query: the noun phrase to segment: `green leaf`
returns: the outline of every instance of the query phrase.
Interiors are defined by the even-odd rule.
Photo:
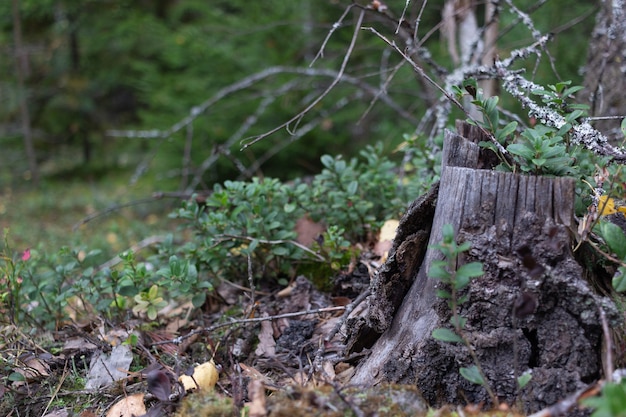
[[[119,288],[119,290],[117,291],[120,295],[125,296],[131,297],[136,295],[137,293],[137,289],[135,285],[127,285]]]
[[[480,262],[471,262],[461,266],[461,267],[457,269],[457,276],[474,277],[478,277],[484,274],[483,268],[483,264]]]
[[[196,308],[197,308],[201,307],[204,303],[206,299],[206,292],[202,291],[198,293],[192,297],[192,305]]]
[[[528,147],[522,144],[516,144],[518,143],[514,144],[510,144],[507,148],[508,151],[513,154],[516,155],[520,156],[527,160],[532,160],[535,155],[534,156],[534,151]]]
[[[497,153],[498,151],[497,147],[496,146],[493,142],[489,141],[481,141],[477,144],[482,148],[492,150],[492,151]],[[497,138],[500,143],[500,140],[497,136]]]
[[[429,269],[428,274],[429,277],[440,280],[445,282],[451,275],[444,267],[448,265],[446,263],[441,261],[437,261],[432,263]]]
[[[283,246],[274,246],[271,251],[274,255],[279,256],[285,256],[289,254],[289,249]]]
[[[622,259],[626,258],[626,236],[623,230],[618,226],[610,222],[606,221],[600,224],[600,233],[612,252],[615,253],[618,258]]]
[[[574,121],[578,118],[584,115],[584,112],[581,110],[575,110],[570,113],[566,115],[565,120],[570,123]]]
[[[456,328],[460,328],[462,329],[464,328],[467,321],[467,318],[458,315],[456,316],[453,315],[450,319],[450,323]]]
[[[532,94],[542,96],[553,96],[553,93],[544,89],[533,89],[531,92]]]
[[[522,375],[518,376],[517,381],[519,389],[521,389],[525,387],[532,378],[532,374],[530,370],[525,371]]]
[[[489,114],[489,113],[493,113],[496,109],[497,104],[499,100],[499,96],[493,96],[489,98],[488,98],[485,103],[485,112]]]
[[[433,338],[440,341],[454,343],[460,343],[464,340],[458,335],[452,331],[448,329],[444,328],[438,328],[432,331],[432,336]]]
[[[624,410],[626,410],[626,382],[623,378],[620,383],[606,383],[602,389],[602,395],[598,397],[594,397],[583,399],[582,402],[585,406],[595,408],[595,410],[591,417],[619,417],[624,416]]]
[[[257,239],[253,239],[250,243],[247,249],[247,252],[251,254],[253,253],[258,246],[259,244],[259,240]]]
[[[14,382],[26,381],[24,375],[18,372],[13,372],[8,376],[8,380]]]
[[[484,386],[486,382],[483,377],[476,365],[473,365],[469,367],[461,367],[459,371],[462,376],[469,381],[476,384]]]
[[[576,93],[584,88],[583,86],[573,86],[571,87],[566,89],[561,93],[563,97],[567,97]]]
[[[436,290],[436,296],[440,298],[446,299],[450,299],[451,298],[451,294],[447,291],[443,290]]]
[[[544,158],[534,158],[533,160],[532,158],[532,163],[536,165],[537,167],[541,167],[546,163],[546,159]]]
[[[626,291],[626,271],[622,266],[614,276],[612,280],[612,284],[614,289],[618,292],[622,292]]]
[[[621,123],[621,130],[622,134],[626,137],[626,118],[624,118]]]
[[[452,225],[450,224],[444,224],[442,228],[443,241],[446,242],[452,242],[454,239],[454,229]]]
[[[322,155],[322,156],[320,159],[321,163],[327,168],[330,169],[333,167],[334,160],[332,156],[328,155]]]
[[[454,279],[454,286],[456,290],[460,290],[464,288],[468,285],[470,281],[470,277],[463,275],[459,275],[457,274]]]
[[[354,180],[356,181],[352,181],[348,184],[347,191],[349,195],[355,195],[358,189],[358,181]]]
[[[514,121],[509,123],[503,128],[497,130],[496,134],[496,138],[498,142],[502,143],[506,137],[512,134],[516,130],[517,126],[517,122]]]

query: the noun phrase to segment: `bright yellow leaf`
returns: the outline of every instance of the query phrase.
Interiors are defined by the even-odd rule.
[[[599,196],[598,206],[598,210],[601,216],[607,216],[619,212],[626,213],[626,206],[620,206],[616,205],[616,200],[605,195]]]
[[[195,367],[193,374],[193,378],[187,375],[180,375],[179,380],[183,385],[186,391],[194,389],[199,389],[204,390],[213,389],[219,378],[218,372],[213,360],[208,361]]]

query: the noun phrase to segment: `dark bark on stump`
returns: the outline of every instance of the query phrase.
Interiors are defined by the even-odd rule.
[[[369,314],[362,327],[381,335],[373,346],[370,356],[358,367],[351,383],[367,385],[383,381],[417,384],[427,402],[435,407],[442,404],[491,403],[484,388],[466,381],[459,373],[459,368],[473,365],[465,345],[436,341],[430,334],[437,327],[449,327],[450,312],[446,302],[436,297],[437,282],[426,275],[432,261],[441,259],[439,252],[430,248],[442,240],[442,225],[453,224],[458,241],[470,241],[473,247],[464,259],[459,259],[459,265],[472,261],[483,261],[485,274],[473,280],[468,288],[469,301],[459,308],[460,315],[467,318],[465,335],[473,345],[492,388],[501,400],[510,404],[521,400],[526,412],[533,412],[558,401],[601,376],[602,370],[601,352],[602,332],[599,308],[603,308],[611,318],[617,317],[614,304],[593,292],[583,277],[582,269],[573,257],[570,232],[573,228],[574,183],[573,179],[526,176],[473,168],[486,164],[477,145],[447,131],[444,148],[444,163],[434,215],[429,221],[427,209],[409,210],[401,222],[401,229],[388,260],[373,283]],[[533,376],[526,388],[518,394],[515,376],[530,369]],[[424,225],[432,225],[424,256]],[[419,224],[418,231],[402,230],[402,226]],[[462,128],[467,133],[476,134],[472,128]],[[433,196],[425,198],[434,204]],[[414,244],[419,234],[420,244]]]

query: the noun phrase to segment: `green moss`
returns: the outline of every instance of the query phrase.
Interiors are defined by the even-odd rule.
[[[213,392],[197,392],[188,396],[184,399],[180,408],[175,417],[226,417],[237,416],[240,414],[235,407],[231,398],[222,396]]]

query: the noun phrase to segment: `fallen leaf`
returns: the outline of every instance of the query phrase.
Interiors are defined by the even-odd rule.
[[[323,369],[322,378],[324,381],[329,383],[335,380],[336,378],[336,374],[334,368],[334,367],[331,361],[325,360],[327,361],[323,361],[322,368]]]
[[[67,417],[70,415],[69,414],[68,410],[64,408],[65,409],[58,409],[44,415],[43,417]]]
[[[397,229],[399,225],[399,221],[395,219],[386,220],[380,231],[379,238],[380,241],[388,240],[392,242],[395,237]]]
[[[124,398],[119,401],[112,406],[107,413],[105,417],[133,417],[140,416],[146,414],[146,409],[144,403],[144,393],[137,393]]]
[[[274,357],[276,353],[275,350],[276,343],[273,336],[273,329],[272,325],[270,321],[263,321],[261,324],[261,330],[258,337],[259,343],[254,353],[259,356]]]
[[[321,223],[315,222],[306,215],[296,220],[295,231],[297,236],[296,241],[301,244],[310,247],[313,243],[325,230],[325,226]]]
[[[96,345],[88,341],[84,338],[80,337],[75,337],[65,341],[62,351],[66,354],[70,354],[74,352],[89,351],[95,350],[97,347]]]
[[[258,380],[262,382],[264,386],[268,389],[276,389],[277,384],[270,379],[270,378],[263,374],[255,368],[251,366],[245,365],[243,362],[238,364],[242,371],[243,375],[253,380]]]
[[[605,195],[599,196],[598,206],[598,210],[601,216],[607,216],[619,212],[626,213],[626,207],[617,204],[615,199],[609,197]]]
[[[171,394],[171,386],[170,381],[166,373],[162,371],[158,370],[152,370],[146,376],[148,391],[161,401],[168,401]]]
[[[40,358],[32,354],[28,354],[20,356],[20,362],[24,365],[19,367],[14,368],[14,371],[24,376],[24,380],[29,382],[41,379],[45,377],[49,376],[50,366]]]
[[[132,351],[129,345],[120,345],[113,347],[109,356],[103,352],[95,353],[91,361],[86,383],[85,386],[86,389],[97,389],[108,385],[116,381],[121,380],[126,378],[133,359]]]
[[[262,383],[258,380],[252,379],[248,385],[248,394],[251,400],[249,404],[248,412],[250,417],[264,417],[267,415],[266,402],[265,389]]]
[[[392,244],[396,234],[396,231],[399,225],[399,221],[394,219],[386,221],[383,225],[380,231],[378,241],[375,245],[373,252],[380,257],[383,262],[387,259],[388,253],[392,246]]]
[[[179,379],[186,391],[194,389],[199,389],[204,390],[213,389],[219,378],[218,372],[213,360],[208,361],[195,367],[192,376],[185,375],[181,375]]]

